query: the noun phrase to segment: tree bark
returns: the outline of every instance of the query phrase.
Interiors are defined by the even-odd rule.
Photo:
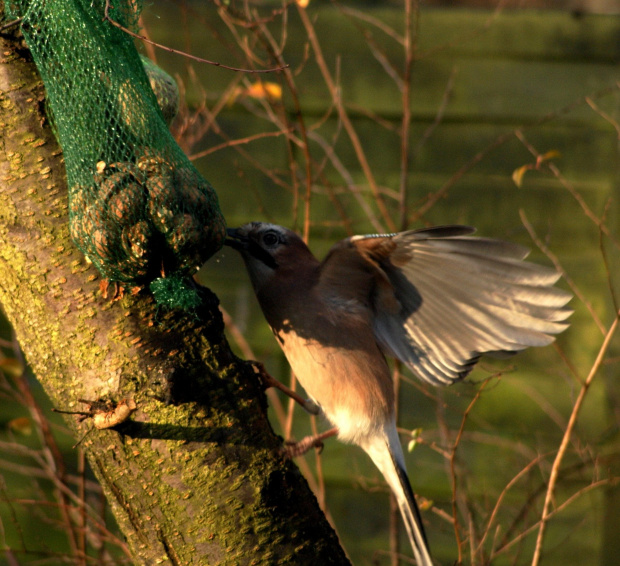
[[[85,410],[77,399],[134,399],[138,407],[130,418],[113,429],[93,430],[81,444],[128,541],[136,564],[330,564],[349,564],[307,484],[294,465],[280,455],[281,440],[274,435],[266,416],[266,400],[250,364],[233,357],[224,336],[217,298],[208,290],[201,290],[203,304],[193,313],[166,310],[156,305],[148,292],[112,301],[101,298],[98,273],[72,244],[68,232],[67,191],[62,155],[44,114],[44,88],[23,44],[5,30],[0,37],[0,122],[2,129],[0,156],[0,302],[38,379],[56,407],[67,410]],[[66,419],[79,438],[92,427],[92,420]]]

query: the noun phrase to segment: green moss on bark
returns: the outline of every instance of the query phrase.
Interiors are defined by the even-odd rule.
[[[104,300],[98,289],[99,277],[70,241],[67,226],[67,198],[62,157],[43,114],[44,90],[20,40],[0,39],[0,44],[0,123],[3,133],[0,143],[0,301],[17,334],[29,362],[55,406],[66,410],[82,408],[77,399],[134,398],[138,407],[129,420],[113,429],[91,431],[82,444],[127,539],[136,564],[347,564],[347,560],[308,487],[293,464],[279,456],[280,440],[274,435],[266,417],[264,396],[250,367],[230,354],[215,296],[203,289],[203,304],[195,316],[159,309],[147,292],[117,301]],[[66,419],[79,437],[93,426],[88,418],[79,424],[74,417]]]

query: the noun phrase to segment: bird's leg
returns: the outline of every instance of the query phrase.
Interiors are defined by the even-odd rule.
[[[313,448],[318,448],[320,453],[324,445],[322,441],[334,435],[338,434],[338,428],[335,427],[317,435],[308,436],[297,442],[287,441],[282,450],[287,457],[292,458],[300,456],[306,453]]]
[[[307,412],[314,415],[318,415],[320,411],[319,406],[310,399],[305,399],[294,391],[277,380],[268,373],[262,363],[255,361],[251,362],[251,364],[256,371],[258,376],[261,380],[265,388],[274,387],[278,389],[301,405]]]

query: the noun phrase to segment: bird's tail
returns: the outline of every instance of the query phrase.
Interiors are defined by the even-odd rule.
[[[403,454],[396,428],[393,424],[386,425],[385,435],[380,435],[367,443],[363,447],[383,475],[395,496],[402,516],[413,551],[417,566],[432,566],[432,561],[428,544],[421,517],[406,471]]]

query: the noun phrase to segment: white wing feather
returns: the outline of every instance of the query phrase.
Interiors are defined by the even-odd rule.
[[[420,377],[434,384],[446,384],[462,378],[469,373],[482,354],[511,354],[531,346],[544,346],[553,341],[555,335],[567,327],[566,319],[572,312],[566,305],[571,297],[570,293],[553,287],[560,275],[553,270],[539,265],[523,261],[529,252],[523,247],[503,241],[466,236],[472,230],[465,227],[448,227],[401,233],[390,237],[397,247],[390,257],[407,255],[407,261],[391,262],[388,257],[380,261],[380,265],[391,283],[395,297],[401,305],[400,312],[390,313],[378,307],[375,311],[374,329],[377,339],[387,352],[407,364]]]

